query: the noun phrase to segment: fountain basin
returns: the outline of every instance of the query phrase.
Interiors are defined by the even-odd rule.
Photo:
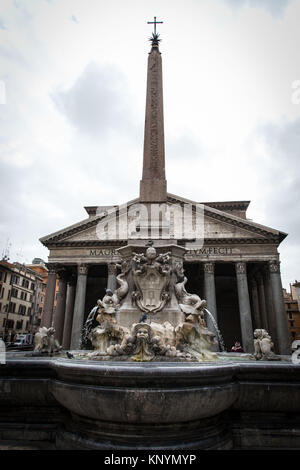
[[[212,363],[200,364],[156,363],[139,364],[133,363],[102,363],[92,364],[86,361],[76,362],[57,360],[55,364],[58,379],[51,382],[51,392],[59,403],[73,413],[96,420],[127,423],[174,423],[187,422],[217,415],[232,405],[238,397],[238,383],[233,379],[238,369],[232,364],[224,364],[219,366]]]
[[[3,441],[30,443],[31,448],[40,443],[49,448],[122,450],[139,449],[147,450],[210,449],[295,449],[300,447],[300,366],[287,361],[269,362],[251,360],[245,355],[229,356],[220,354],[218,362],[185,363],[155,362],[144,363],[110,362],[70,359],[59,357],[30,357],[30,353],[16,354],[7,353],[7,364],[0,366],[0,449]]]

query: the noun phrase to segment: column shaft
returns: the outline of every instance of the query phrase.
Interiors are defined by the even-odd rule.
[[[207,308],[212,315],[217,324],[217,311],[216,296],[215,285],[214,266],[214,262],[209,262],[204,264],[204,293],[205,299],[207,303]],[[207,324],[207,328],[214,333],[216,333],[215,328],[211,319],[208,314],[206,320]],[[213,349],[219,350],[219,346]]]
[[[278,337],[276,325],[276,321],[275,314],[273,306],[273,302],[272,289],[270,278],[270,274],[268,269],[264,269],[264,279],[265,291],[266,305],[268,321],[269,328],[269,332],[272,338],[274,345],[275,352],[279,350],[278,343]]]
[[[46,291],[45,299],[44,304],[44,308],[41,320],[41,326],[44,326],[48,328],[52,326],[53,308],[55,295],[56,285],[56,271],[54,266],[48,265],[49,270],[48,275]]]
[[[259,300],[259,304],[261,315],[261,320],[263,327],[263,328],[269,332],[269,327],[267,317],[266,303],[264,285],[263,279],[262,275],[258,272],[257,277],[258,294]]]
[[[87,273],[88,269],[86,265],[80,265],[78,268],[78,274],[76,290],[74,310],[73,319],[72,330],[71,345],[71,349],[80,349],[81,345],[81,340],[82,332],[84,317],[85,305],[86,295]]]
[[[55,331],[55,336],[59,343],[62,344],[64,321],[66,301],[66,292],[67,284],[63,272],[58,275],[60,276],[59,280],[58,289],[57,301],[56,308],[54,314],[53,324]]]
[[[290,354],[291,349],[290,344],[288,325],[285,309],[284,301],[283,297],[280,270],[280,266],[279,261],[270,261],[269,266],[270,271],[271,289],[272,287],[273,304],[276,320],[276,326],[278,337],[279,354]]]
[[[244,351],[248,353],[253,352],[253,329],[251,315],[251,311],[249,295],[248,286],[246,267],[246,263],[240,262],[236,264],[236,272],[238,295],[240,317],[240,321],[242,338],[242,343]]]
[[[72,328],[73,312],[74,308],[75,294],[75,283],[73,282],[68,282],[67,286],[66,303],[65,317],[63,335],[63,339],[62,343],[63,349],[67,350],[68,349],[70,348]]]
[[[257,285],[255,279],[251,279],[251,288],[252,304],[253,310],[254,324],[255,328],[261,328],[261,321],[260,316],[259,303]]]

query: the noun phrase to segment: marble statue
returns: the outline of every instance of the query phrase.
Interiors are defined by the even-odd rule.
[[[177,326],[175,329],[176,339],[176,348],[196,359],[198,361],[215,361],[217,357],[216,353],[211,352],[211,348],[216,342],[214,334],[207,329],[203,322],[203,318],[198,314],[191,314],[186,316],[185,321]]]
[[[106,289],[106,292],[102,300],[98,299],[97,304],[91,311],[85,324],[82,335],[82,343],[86,344],[89,339],[95,349],[104,353],[111,343],[122,338],[122,330],[117,324],[115,316],[120,306],[120,302],[128,294],[128,284],[126,279],[126,275],[131,267],[125,262],[121,264],[116,264],[116,267],[121,269],[121,273],[116,278],[119,286],[113,293],[111,289]],[[95,323],[99,324],[94,329]]]
[[[255,329],[254,332],[254,356],[256,360],[275,360],[277,357],[272,350],[274,346],[273,341],[272,343],[271,337],[265,329]]]
[[[205,324],[204,319],[204,315],[203,310],[206,306],[206,301],[201,299],[197,294],[191,294],[186,291],[185,286],[187,279],[184,275],[180,275],[177,282],[174,287],[176,296],[178,300],[181,310],[186,314],[198,315],[200,323],[203,325]]]
[[[52,327],[49,328],[45,327],[40,327],[38,331],[35,333],[34,342],[34,351],[37,352],[47,351],[49,353],[47,354],[52,354],[60,349],[60,347],[55,339],[55,329]]]

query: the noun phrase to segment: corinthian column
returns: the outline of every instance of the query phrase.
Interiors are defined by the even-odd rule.
[[[207,303],[207,308],[212,315],[217,325],[217,307],[216,300],[215,283],[214,268],[215,266],[213,262],[204,263],[204,296]],[[207,315],[206,320],[207,328],[214,333],[216,333],[215,328],[211,319],[209,315]],[[219,346],[214,348],[215,350],[219,350]]]
[[[239,262],[235,264],[236,271],[237,285],[240,317],[240,321],[242,338],[242,342],[243,348],[245,352],[249,353],[253,352],[253,331],[251,315],[251,311],[247,279],[246,262]]]
[[[266,303],[265,295],[264,282],[263,277],[261,273],[256,274],[258,290],[259,298],[259,302],[261,315],[262,325],[263,323],[263,328],[269,331],[269,328],[267,316]]]
[[[65,271],[61,270],[58,273],[59,278],[58,289],[57,302],[55,311],[54,316],[53,324],[55,331],[55,336],[59,343],[62,343],[63,334],[64,320],[66,301],[66,290],[67,286],[66,281],[66,275]]]
[[[57,265],[51,264],[47,264],[48,272],[48,276],[46,288],[46,292],[43,311],[41,321],[41,326],[44,326],[48,328],[52,325],[53,310],[55,294],[56,286],[56,273]]]
[[[75,294],[75,290],[76,280],[72,278],[68,280],[67,286],[66,301],[65,317],[63,333],[63,338],[62,345],[65,350],[70,348],[71,337],[72,327],[72,323],[74,306]]]
[[[278,260],[273,260],[269,262],[270,279],[272,291],[273,303],[274,310],[276,321],[276,325],[278,344],[280,354],[290,354],[291,349],[290,346],[289,333],[287,319],[284,302],[282,290],[281,276],[280,271],[280,264]]]
[[[81,339],[84,317],[85,306],[87,277],[88,271],[88,266],[84,264],[78,265],[78,274],[75,300],[73,320],[71,342],[71,349],[80,349],[81,345]]]

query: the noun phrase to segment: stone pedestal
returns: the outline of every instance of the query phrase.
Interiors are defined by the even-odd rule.
[[[235,268],[236,266],[236,273],[239,303],[240,319],[242,339],[242,345],[245,352],[249,353],[253,353],[253,329],[251,315],[250,299],[249,298],[248,285],[246,267],[246,263],[242,262],[237,262]]]
[[[78,266],[78,274],[76,292],[74,310],[72,330],[71,345],[71,349],[80,349],[81,345],[81,338],[84,319],[86,292],[87,277],[88,271],[88,265],[82,264]]]

